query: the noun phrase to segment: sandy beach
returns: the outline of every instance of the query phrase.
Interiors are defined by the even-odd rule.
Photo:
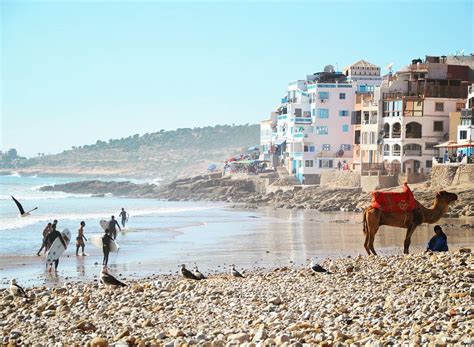
[[[374,257],[363,256],[343,258],[321,264],[334,270],[333,274],[315,274],[308,267],[290,266],[244,273],[247,278],[237,279],[221,273],[200,281],[185,280],[176,276],[157,276],[135,281],[126,281],[127,288],[98,287],[97,283],[67,283],[51,290],[42,286],[28,289],[29,300],[14,298],[6,289],[1,292],[1,302],[3,343],[39,346],[54,344],[92,346],[116,345],[163,346],[191,345],[216,346],[325,345],[347,346],[401,344],[440,346],[453,345],[472,345],[473,296],[473,256],[467,248],[448,253],[382,256]]]

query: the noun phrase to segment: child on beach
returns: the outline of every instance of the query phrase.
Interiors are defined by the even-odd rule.
[[[113,239],[111,237],[108,229],[106,229],[105,232],[104,236],[102,237],[103,251],[104,256],[102,265],[106,267],[108,263],[108,259],[110,251],[110,244]]]
[[[79,248],[82,248],[82,253],[83,257],[85,255],[84,251],[85,245],[84,240],[87,241],[87,239],[84,235],[84,230],[85,222],[81,220],[80,227],[78,230],[78,235],[76,238],[76,256],[80,255],[78,254]]]
[[[40,256],[40,254],[44,247],[46,254],[47,248],[47,244],[46,246],[47,238],[47,237],[50,232],[52,228],[52,223],[48,223],[42,233],[43,237],[42,241],[42,245],[38,252],[37,251],[37,256]]]

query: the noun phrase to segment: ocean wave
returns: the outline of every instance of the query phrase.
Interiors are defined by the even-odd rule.
[[[19,193],[12,193],[17,199],[21,201],[42,200],[58,199],[75,198],[80,198],[82,197],[87,198],[91,197],[91,194],[77,194],[58,192],[50,192],[36,195],[36,194],[27,195]],[[0,194],[0,200],[11,200],[11,196],[9,195]]]
[[[106,212],[73,213],[67,212],[57,214],[33,215],[27,217],[3,218],[2,222],[0,225],[0,231],[16,229],[19,229],[39,223],[44,222],[50,222],[55,219],[59,220],[59,225],[62,220],[75,220],[79,221],[83,220],[85,221],[106,219],[107,221],[110,217],[110,213]],[[136,217],[152,215],[157,215],[178,213],[185,212],[199,211],[223,207],[219,205],[206,205],[204,206],[174,207],[164,207],[139,209],[135,210],[131,209],[127,211],[132,217]]]
[[[22,177],[18,172],[14,171],[10,174],[4,175],[1,176],[4,177]]]

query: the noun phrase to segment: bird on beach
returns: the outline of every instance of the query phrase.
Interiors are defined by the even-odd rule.
[[[235,269],[235,265],[233,264],[231,264],[230,267],[230,272],[231,276],[241,278],[245,278],[244,276]]]
[[[10,293],[15,297],[19,297],[28,298],[28,297],[25,291],[22,287],[17,284],[16,279],[12,278],[10,282]]]
[[[16,199],[12,196],[11,196],[17,207],[20,213],[21,217],[25,217],[30,215],[30,211],[31,212],[35,210],[39,208],[37,207],[36,207],[26,212],[25,211],[21,203]]]
[[[103,267],[101,272],[100,281],[103,284],[107,286],[122,287],[128,286],[126,284],[120,281],[116,278],[107,272],[106,268],[104,267]]]
[[[316,263],[314,258],[311,258],[311,263],[310,267],[313,272],[318,273],[324,273],[331,274],[331,272],[329,272],[321,266],[320,265]]]
[[[199,271],[197,266],[194,266],[193,273],[194,276],[200,280],[206,279],[206,277]]]
[[[192,272],[187,269],[186,268],[185,264],[182,264],[180,265],[181,269],[180,271],[182,276],[187,279],[197,280],[201,280],[199,278],[195,276]]]

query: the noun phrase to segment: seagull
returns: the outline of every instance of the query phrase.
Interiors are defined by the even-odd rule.
[[[196,278],[200,280],[205,279],[207,278],[199,271],[197,266],[194,266],[193,273]]]
[[[28,297],[25,291],[22,287],[17,284],[16,279],[12,278],[10,282],[10,292],[13,296],[18,297],[28,298]]]
[[[39,208],[37,207],[36,207],[26,212],[25,211],[23,207],[19,201],[12,196],[11,196],[17,206],[18,209],[22,218],[23,217],[29,216],[30,212],[34,211],[35,210]]]
[[[311,261],[311,270],[316,273],[325,273],[332,274],[329,272],[321,266],[315,262],[314,258],[312,258]]]
[[[235,265],[233,264],[229,266],[231,267],[230,272],[231,276],[235,277],[244,278],[246,278],[235,269]]]
[[[187,269],[186,270],[185,264],[182,264],[181,267],[181,274],[184,278],[188,279],[199,280],[199,278],[192,273],[192,272]]]
[[[113,286],[117,287],[118,286],[123,287],[127,286],[126,284],[120,281],[116,278],[107,272],[106,268],[104,267],[102,270],[100,280],[101,283],[107,286]]]

